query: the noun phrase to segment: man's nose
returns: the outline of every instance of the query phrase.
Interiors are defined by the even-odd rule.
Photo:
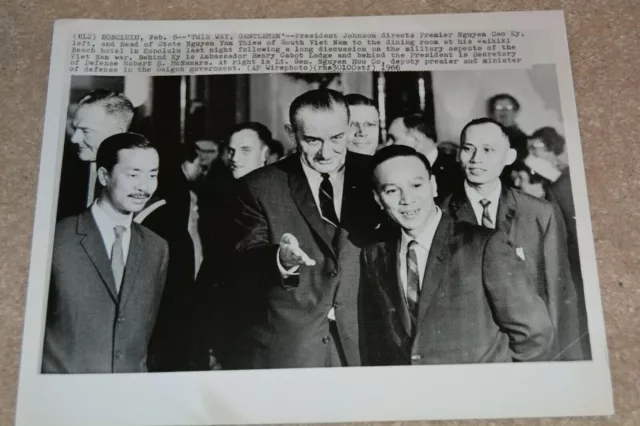
[[[327,159],[331,157],[331,153],[332,149],[331,144],[327,142],[323,142],[322,146],[320,150],[320,153],[323,159]]]
[[[76,129],[73,134],[71,138],[71,142],[75,144],[79,144],[82,143],[83,139],[82,131],[80,129]]]

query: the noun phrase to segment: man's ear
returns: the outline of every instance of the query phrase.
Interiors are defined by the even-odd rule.
[[[261,162],[263,165],[266,164],[266,161],[270,151],[268,145],[265,144],[262,149],[261,156]]]
[[[294,146],[298,146],[297,145],[294,128],[293,127],[291,124],[285,124],[285,131],[292,142]]]
[[[373,191],[374,199],[378,205],[381,209],[384,209],[381,202],[380,198],[376,190],[374,189]]]
[[[109,177],[109,172],[104,167],[100,167],[97,171],[97,175],[98,179],[99,182],[102,187],[106,187]]]
[[[430,180],[433,196],[433,198],[436,198],[438,195],[438,188],[436,180],[434,175],[431,175]]]
[[[505,165],[510,165],[515,161],[517,156],[517,152],[515,149],[511,148],[510,148],[507,154],[507,159]]]

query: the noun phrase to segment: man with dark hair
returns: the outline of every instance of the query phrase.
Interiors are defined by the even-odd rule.
[[[429,160],[437,186],[434,196],[437,204],[446,198],[457,185],[461,184],[462,180],[462,174],[458,163],[455,156],[447,155],[445,151],[439,151],[437,143],[437,137],[435,128],[433,124],[428,122],[423,114],[417,113],[399,117],[392,121],[388,133],[388,143],[408,146],[423,154]]]
[[[121,133],[106,138],[98,149],[95,157],[101,190],[99,197],[85,212],[59,221],[56,226],[43,353],[42,373],[110,373],[147,371],[147,348],[155,325],[156,315],[165,283],[168,261],[167,243],[155,233],[132,221],[133,214],[141,210],[156,189],[159,159],[157,151],[141,134]]]
[[[350,112],[350,126],[351,130],[349,134],[348,147],[349,151],[355,152],[367,155],[372,155],[376,152],[379,142],[380,124],[379,113],[374,101],[360,94],[350,94],[345,96]]]
[[[270,143],[268,144],[269,148],[269,152],[267,157],[266,164],[271,164],[276,162],[280,160],[285,156],[284,147],[281,141],[275,139],[271,139]]]
[[[247,122],[237,126],[232,130],[227,149],[228,154],[229,166],[236,180],[251,172],[265,165],[269,151],[269,147],[272,137],[270,130],[261,123],[253,122]]]
[[[428,159],[422,154],[407,146],[388,146],[374,155],[372,167],[375,199],[397,226],[384,241],[371,244],[363,250],[362,319],[365,365],[407,364],[412,365],[495,362],[545,360],[553,338],[553,327],[543,301],[528,284],[524,264],[517,256],[503,233],[467,223],[456,223],[436,206],[433,199],[435,184]]]
[[[349,110],[343,95],[327,88],[305,92],[294,100],[289,109],[290,123],[285,129],[298,147],[298,153],[246,176],[240,182],[237,220],[239,238],[236,248],[238,254],[233,272],[238,314],[246,323],[233,360],[236,368],[282,368],[360,365],[358,311],[359,260],[361,248],[378,224],[377,210],[370,191],[367,168],[369,157],[347,151],[347,136],[349,129]]]
[[[58,206],[59,218],[68,214],[78,213],[80,209],[87,207],[94,201],[97,177],[96,154],[103,140],[113,134],[125,132],[129,129],[134,115],[134,108],[132,104],[124,95],[106,90],[99,89],[91,92],[80,99],[71,123],[71,135],[70,142],[77,146],[77,156],[80,161],[88,163],[89,168],[87,186],[78,186],[74,181],[78,179],[77,170],[71,168],[67,171],[63,168],[61,180],[61,188],[60,203],[65,205]],[[75,200],[82,196],[82,202]],[[83,206],[76,209],[75,205]],[[80,195],[78,191],[83,191]]]
[[[499,123],[503,125],[511,143],[511,147],[516,151],[517,155],[516,160],[523,160],[527,155],[527,136],[518,126],[516,120],[518,114],[520,110],[520,104],[512,95],[503,93],[492,96],[487,102],[488,112],[489,116]]]
[[[466,180],[443,202],[443,210],[451,215],[457,223],[464,221],[479,224],[487,228],[498,229],[507,234],[519,257],[524,260],[531,284],[547,305],[556,333],[556,338],[549,356],[549,360],[583,359],[579,341],[581,337],[579,333],[576,288],[571,276],[566,244],[567,240],[565,225],[561,215],[554,204],[501,184],[500,176],[505,166],[512,164],[517,156],[515,150],[511,147],[507,132],[503,125],[490,118],[481,118],[470,121],[463,129],[460,138],[461,143],[459,158]]]

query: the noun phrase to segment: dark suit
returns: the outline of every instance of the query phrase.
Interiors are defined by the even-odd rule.
[[[100,233],[91,212],[87,210],[82,214],[65,218],[56,225],[42,367],[43,373],[104,373],[143,372],[147,370],[147,348],[153,329],[165,281],[168,261],[167,243],[151,231],[135,223],[131,224],[131,240],[121,290],[117,292],[109,259]]]
[[[451,192],[461,184],[462,184],[464,177],[460,166],[455,155],[447,154],[440,150],[435,162],[431,166],[433,175],[436,179],[438,196],[435,199],[437,205],[452,193]]]
[[[295,155],[251,173],[240,182],[238,223],[240,233],[237,247],[239,264],[235,268],[236,284],[241,290],[239,297],[245,308],[241,315],[250,321],[237,357],[240,368],[269,368],[322,367],[326,365],[328,345],[334,344],[327,315],[334,306],[337,329],[346,364],[351,366],[360,364],[357,296],[360,273],[360,252],[378,222],[378,208],[373,199],[367,167],[370,157],[348,152],[346,159],[341,215],[341,227],[333,239],[329,236],[326,223],[321,217],[302,167],[299,155]],[[283,233],[291,233],[298,239],[300,246],[317,264],[312,267],[301,267],[299,275],[283,280],[277,264],[278,244]]]
[[[567,254],[567,243],[565,225],[561,216],[553,204],[503,185],[499,203],[496,224],[497,228],[507,234],[514,246],[523,250],[526,267],[532,285],[545,302],[556,330],[556,340],[549,356],[550,360],[584,359],[579,342],[580,337],[578,323],[578,301]],[[455,220],[477,223],[475,214],[462,186],[443,202],[443,210],[448,212]]]
[[[398,261],[400,231],[386,241],[374,243],[363,250],[363,280],[361,284],[362,322],[364,330],[362,341],[365,363],[369,365],[436,364],[530,361],[545,359],[553,339],[553,328],[544,303],[528,284],[524,264],[516,255],[505,234],[467,223],[456,224],[444,213],[437,228],[428,256],[420,296],[415,331],[412,335],[410,317],[399,278]]]

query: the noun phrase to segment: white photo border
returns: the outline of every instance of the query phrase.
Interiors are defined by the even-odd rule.
[[[593,238],[564,16],[561,11],[546,11],[342,18],[316,18],[273,20],[177,21],[104,21],[68,20],[56,22],[54,32],[28,286],[16,419],[16,426],[40,424],[72,426],[77,425],[173,425],[299,423],[488,418],[508,418],[609,415],[614,411],[604,322]],[[387,31],[466,31],[504,29],[545,32],[549,37],[543,50],[551,48],[556,67],[578,227],[579,245],[592,354],[592,361],[471,365],[262,370],[94,375],[41,375],[40,371],[53,238],[70,80],[68,69],[69,41],[74,32],[91,31],[175,33],[186,28],[188,32],[227,32],[288,30],[294,32],[315,32],[330,28],[347,28],[351,31],[379,31],[382,26]]]

